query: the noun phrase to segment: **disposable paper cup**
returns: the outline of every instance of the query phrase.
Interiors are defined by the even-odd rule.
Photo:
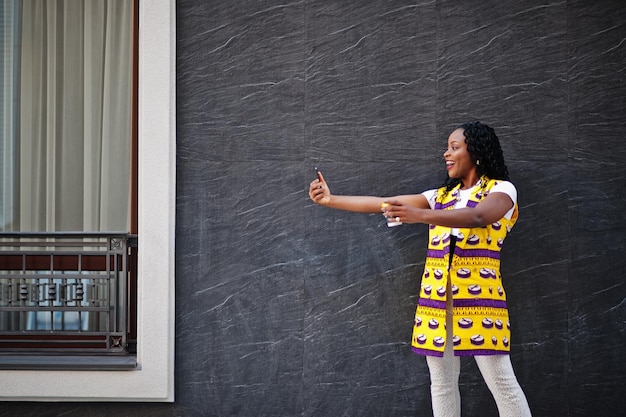
[[[392,217],[386,217],[385,215],[385,217],[387,221],[387,226],[389,227],[393,227],[397,226],[402,225],[402,222],[396,220],[396,218]],[[386,203],[382,203],[380,208],[384,208],[389,206],[391,204]]]

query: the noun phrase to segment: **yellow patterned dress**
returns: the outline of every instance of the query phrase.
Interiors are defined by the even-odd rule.
[[[430,225],[428,249],[421,285],[420,295],[413,328],[412,347],[415,352],[422,355],[443,356],[445,343],[453,343],[455,356],[508,354],[510,349],[510,326],[505,295],[500,272],[500,251],[504,240],[517,220],[518,208],[516,204],[510,220],[505,218],[483,227],[459,229],[451,261],[450,254],[451,227]],[[475,207],[499,181],[483,178],[471,191],[467,207]],[[445,194],[445,188],[438,189],[434,209],[449,210],[454,208],[459,191],[458,187]],[[446,300],[452,295],[452,340],[446,340]]]

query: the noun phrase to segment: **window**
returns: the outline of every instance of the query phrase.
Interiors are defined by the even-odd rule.
[[[2,204],[0,208],[0,230],[19,232],[94,231],[129,230],[130,199],[132,32],[133,2],[129,0],[89,1],[63,1],[7,0],[3,3],[3,29],[0,35],[3,46],[2,62],[4,67],[2,121],[4,133],[0,138],[2,153],[0,176],[2,183]]]
[[[130,0],[88,1],[58,1],[11,0],[3,2],[3,29],[0,35],[4,65],[2,123],[7,134],[0,136],[2,151],[0,176],[3,192],[0,210],[0,368],[40,367],[85,367],[88,358],[97,363],[102,355],[114,354],[123,369],[132,363],[121,355],[131,353],[135,337],[129,332],[135,329],[130,300],[134,298],[133,259],[136,252],[136,239],[130,236],[131,184],[136,177],[131,174],[132,117],[133,19],[135,2]],[[91,355],[59,363],[58,354]],[[32,355],[54,355],[54,364]],[[116,358],[107,358],[105,364],[110,367]]]
[[[175,31],[174,0],[150,2],[146,0],[139,3],[139,52],[138,135],[141,146],[138,155],[138,234],[140,238],[137,265],[137,304],[138,326],[137,369],[130,371],[92,371],[72,372],[39,370],[27,371],[0,371],[0,383],[4,388],[0,396],[1,400],[58,401],[173,401],[174,327],[174,237],[175,180],[174,35]],[[142,147],[150,152],[141,152]]]

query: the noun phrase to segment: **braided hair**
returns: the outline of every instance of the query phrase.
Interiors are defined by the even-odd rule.
[[[508,170],[505,163],[499,140],[493,129],[487,125],[477,121],[464,123],[458,127],[464,130],[463,132],[470,157],[476,168],[477,175],[480,177],[484,175],[490,179],[509,180]],[[449,192],[460,183],[460,179],[447,177],[444,185],[446,188],[445,193]]]

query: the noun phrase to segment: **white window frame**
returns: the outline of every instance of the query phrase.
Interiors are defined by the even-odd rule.
[[[137,358],[138,366],[136,370],[113,371],[69,371],[0,370],[0,401],[125,401],[174,402],[174,340],[175,336],[174,259],[175,222],[175,0],[139,0],[139,86],[138,225],[139,247],[138,253]]]

